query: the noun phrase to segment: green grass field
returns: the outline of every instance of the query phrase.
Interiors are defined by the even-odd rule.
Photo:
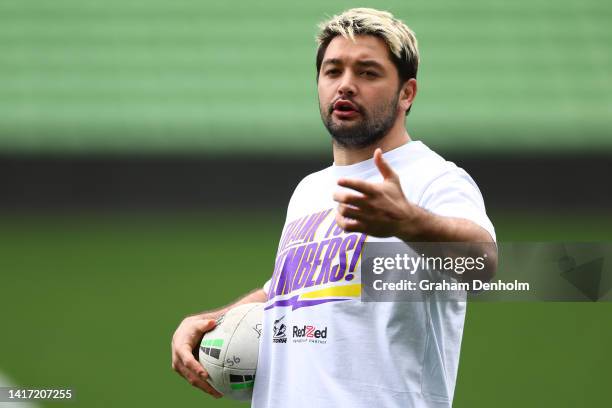
[[[199,214],[168,216],[93,215],[67,216],[0,217],[0,251],[2,331],[0,338],[0,370],[23,386],[73,386],[78,399],[64,405],[74,407],[235,407],[247,405],[209,398],[182,381],[170,368],[170,338],[183,315],[221,305],[264,282],[271,271],[283,215],[279,213]],[[611,303],[476,303],[469,305],[454,407],[570,407],[607,405],[612,338]],[[560,215],[529,216],[502,214],[493,216],[500,241],[531,240],[612,240],[612,219],[594,215],[582,218]],[[64,406],[60,402],[42,406]]]

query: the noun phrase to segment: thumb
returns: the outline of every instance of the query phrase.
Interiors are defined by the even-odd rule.
[[[202,334],[211,330],[216,326],[216,320],[212,319],[203,319],[201,320],[200,320],[196,323],[195,328],[196,329],[198,333]]]
[[[391,179],[394,180],[398,178],[396,174],[386,160],[383,157],[381,148],[377,148],[374,153],[374,161],[379,171],[385,180]]]

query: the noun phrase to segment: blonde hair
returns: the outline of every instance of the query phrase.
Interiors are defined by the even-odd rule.
[[[395,18],[391,13],[370,8],[352,8],[332,17],[319,25],[320,30],[316,37],[319,47],[317,53],[317,76],[319,73],[323,57],[328,46],[332,39],[340,35],[355,42],[355,35],[371,35],[381,38],[388,46],[391,59],[397,68],[401,83],[411,78],[416,78],[419,61],[418,43],[414,32],[401,21]]]

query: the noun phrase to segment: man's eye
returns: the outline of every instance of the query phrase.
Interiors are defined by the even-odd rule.
[[[362,76],[371,77],[376,77],[378,76],[376,72],[370,71],[363,71],[362,74]]]
[[[339,70],[337,69],[330,69],[325,72],[326,75],[334,75],[339,73]]]

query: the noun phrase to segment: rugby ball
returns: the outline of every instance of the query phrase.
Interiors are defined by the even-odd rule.
[[[218,319],[215,328],[204,335],[199,348],[199,361],[209,374],[208,382],[218,391],[228,398],[243,401],[250,401],[254,385],[262,326],[263,312],[263,303],[250,303],[238,306],[230,310]]]

